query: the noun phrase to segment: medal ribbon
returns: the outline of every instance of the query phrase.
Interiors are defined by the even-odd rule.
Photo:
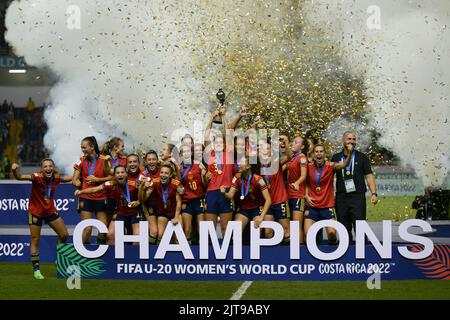
[[[315,165],[315,180],[316,188],[318,188],[320,184],[321,179],[323,174],[325,163],[325,161],[321,167],[320,166],[321,170],[319,174],[318,169]]]
[[[244,194],[244,184],[245,180],[244,177],[241,177],[241,196],[245,197],[249,193],[249,189],[251,182],[252,176],[253,178],[253,173],[251,172],[248,179],[246,189]]]
[[[96,162],[98,158],[98,154],[95,154],[94,158],[92,162],[90,161],[88,159],[88,170],[89,176],[92,176],[94,174]],[[92,163],[92,166],[91,164]]]
[[[346,168],[345,167],[346,171],[350,171],[350,167],[352,175],[354,171],[355,154],[356,154],[354,149],[352,152],[352,154],[351,159],[349,164]],[[344,154],[341,159],[341,162],[345,162],[345,159]],[[342,174],[344,178],[344,169],[342,169]]]
[[[181,162],[180,170],[181,180],[183,180],[184,179],[191,168],[192,167],[192,163],[186,168],[184,172],[182,170],[184,167],[184,162]]]

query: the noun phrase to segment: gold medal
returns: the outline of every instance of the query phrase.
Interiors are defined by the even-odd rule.
[[[222,174],[222,170],[218,170],[217,172],[220,176]]]
[[[316,186],[316,191],[319,192],[320,192],[321,188],[318,186],[317,188]]]
[[[352,173],[349,171],[350,170],[346,171],[346,175],[350,175]]]
[[[243,200],[244,200],[245,197],[244,196],[240,196],[240,199]]]
[[[44,196],[44,201],[47,203],[49,203],[49,200],[47,196]]]

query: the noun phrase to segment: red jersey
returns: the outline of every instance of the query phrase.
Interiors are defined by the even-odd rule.
[[[263,189],[264,190],[268,188],[264,180],[261,176],[253,174],[250,184],[249,190],[247,194],[244,199],[240,200],[240,206],[242,209],[249,210],[257,208],[264,205],[265,200],[262,194]],[[234,188],[240,192],[241,196],[243,195],[241,191],[242,181],[240,173],[237,173],[234,177],[232,181],[232,188]],[[243,179],[244,183],[243,189],[245,194],[247,188],[247,183],[248,185],[247,179]]]
[[[315,208],[333,208],[335,204],[335,200],[333,184],[334,178],[334,168],[335,164],[328,161],[327,160],[322,168],[316,167],[313,163],[309,163],[307,169],[307,175],[308,191],[310,198],[317,201],[313,204]],[[320,176],[320,183],[316,185],[319,179]]]
[[[158,165],[156,171],[152,173],[146,166],[143,170],[142,170],[138,179],[139,183],[141,183],[146,179],[144,178],[149,178],[154,179],[159,178],[160,174],[160,168]],[[158,199],[155,193],[153,191],[151,195],[149,198],[146,202],[146,205],[152,206],[157,205],[158,201]]]
[[[235,165],[234,163],[226,164],[226,152],[222,152],[221,155],[216,158],[216,154],[214,150],[213,150],[209,159],[207,169],[208,172],[211,172],[212,176],[207,189],[209,191],[215,190],[219,190],[221,186],[225,186],[227,188],[231,188],[231,182],[233,175],[233,169]],[[219,167],[219,161],[221,165]]]
[[[177,193],[181,195],[183,187],[180,181],[175,179],[171,179],[170,183],[164,188],[161,183],[160,178],[152,179],[154,189],[151,195],[155,194],[157,199],[157,214],[160,215],[160,214],[167,215],[173,218],[176,212],[176,195]],[[163,189],[167,188],[166,199],[166,203],[164,203]]]
[[[299,179],[301,175],[301,166],[306,168],[307,164],[307,160],[306,156],[302,153],[300,153],[293,157],[287,164],[287,180],[288,184],[287,189],[289,199],[303,198],[305,195],[305,181],[300,185],[298,191],[289,186],[289,184],[293,183]]]
[[[105,172],[105,156],[99,154],[95,161],[87,160],[83,155],[78,163],[74,165],[74,169],[80,171],[80,175],[82,179],[82,190],[92,187],[97,186],[103,183],[89,184],[87,183],[86,178],[91,175],[93,175],[98,178],[102,178],[106,177]],[[96,200],[106,200],[106,192],[100,192],[93,194],[84,194],[79,197],[81,198]]]
[[[113,170],[116,166],[120,165],[126,167],[127,163],[127,157],[119,155],[118,157],[114,159],[111,155],[111,158],[110,160],[111,166],[110,166]]]
[[[128,187],[128,193],[126,187],[118,185],[115,181],[108,181],[103,184],[103,187],[107,194],[108,198],[115,199],[117,203],[116,213],[121,216],[133,216],[137,215],[137,207],[132,208],[128,207],[128,202],[127,198],[129,193],[130,198],[130,202],[137,201],[138,191],[136,181],[131,179],[127,179]]]
[[[140,173],[138,170],[135,175],[134,175],[129,172],[128,173],[128,179],[131,180],[135,181],[137,185],[138,184],[139,184]]]
[[[180,175],[182,179],[181,181],[183,185],[185,192],[183,196],[183,200],[189,200],[205,196],[206,191],[203,185],[202,180],[202,170],[205,169],[204,165],[200,163],[201,164],[194,163],[190,169],[188,165],[188,167],[180,166]]]
[[[280,167],[276,174],[270,175],[265,175],[265,170],[270,170],[270,168],[261,168],[261,173],[263,176],[267,185],[272,201],[272,205],[283,203],[288,200],[288,195],[284,181],[283,173],[281,167]]]
[[[40,218],[44,218],[56,213],[56,209],[54,203],[54,198],[56,186],[60,184],[60,177],[58,174],[54,174],[52,180],[46,180],[44,176],[40,171],[31,175],[32,186],[28,210],[30,213]]]

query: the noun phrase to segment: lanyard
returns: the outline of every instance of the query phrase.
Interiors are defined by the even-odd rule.
[[[113,158],[111,154],[112,166],[113,170],[115,167],[119,165],[119,162],[120,158],[118,155],[116,159]]]
[[[95,154],[94,158],[92,162],[92,166],[91,163],[91,161],[87,160],[88,162],[88,170],[89,176],[92,176],[94,174],[96,162],[98,158],[98,154]]]
[[[239,172],[239,165],[237,159],[235,162],[235,167],[237,172]]]
[[[246,189],[244,194],[244,181],[245,183],[244,177],[241,177],[241,197],[239,198],[244,199],[245,197],[249,193],[249,189],[253,175],[253,173],[251,172],[248,179]]]
[[[162,185],[161,184],[162,190],[163,201],[165,208],[166,206],[166,205],[168,197],[168,191],[170,184],[171,183],[169,183],[166,188]]]
[[[325,165],[325,161],[321,167],[320,166],[321,170],[319,174],[318,169],[315,165],[315,180],[316,188],[318,188],[320,184],[320,183],[323,173]]]
[[[192,163],[186,168],[184,172],[182,170],[184,167],[184,162],[181,162],[180,170],[181,180],[183,180],[184,179],[191,168],[193,164]]]
[[[49,199],[50,199],[51,192],[51,188],[53,180],[53,177],[51,177],[50,181],[47,183],[46,181],[46,198]]]
[[[125,194],[121,194],[123,195],[129,204],[131,201],[130,192],[128,182],[127,180],[125,188],[126,190],[126,194],[124,195]]]
[[[349,173],[350,173],[350,167],[352,175],[354,171],[355,155],[356,154],[355,151],[352,151],[352,154],[351,159],[349,164],[346,168],[346,172]],[[342,162],[346,161],[345,160],[344,156],[342,156],[341,161]],[[344,169],[342,169],[342,175],[344,178]]]

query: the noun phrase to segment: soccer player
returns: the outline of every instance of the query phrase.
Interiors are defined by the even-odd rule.
[[[283,243],[288,244],[290,240],[289,218],[288,203],[288,196],[284,180],[282,169],[278,162],[278,167],[272,168],[271,164],[272,152],[272,148],[271,144],[264,140],[259,141],[261,168],[261,176],[263,176],[268,188],[272,202],[269,210],[265,216],[265,220],[271,221],[276,220],[282,225],[284,232],[284,238]],[[265,236],[270,239],[273,235],[273,229],[265,229]],[[276,161],[280,161],[277,158]]]
[[[154,179],[146,178],[139,191],[140,195],[139,198],[142,198],[145,202],[154,192],[158,200],[156,209],[158,237],[158,242],[160,242],[166,227],[169,220],[175,225],[180,221],[182,202],[182,196],[184,191],[180,181],[173,178],[172,166],[167,163],[161,165],[160,177]]]
[[[139,234],[139,222],[137,218],[137,208],[140,204],[137,198],[138,196],[138,192],[136,180],[129,179],[125,167],[121,165],[119,165],[114,168],[114,178],[112,181],[108,181],[98,186],[75,191],[75,196],[80,196],[89,194],[93,194],[101,192],[106,192],[108,196],[117,201],[117,207],[113,219],[108,228],[108,244],[114,244],[115,234],[115,226],[114,221],[122,221],[131,224],[133,236]]]
[[[65,243],[68,236],[68,232],[63,220],[59,215],[56,210],[54,202],[55,190],[59,183],[72,182],[72,176],[60,176],[56,170],[52,159],[43,159],[40,164],[40,171],[29,175],[22,175],[19,171],[19,165],[14,163],[11,168],[14,176],[17,180],[28,181],[32,182],[31,192],[28,209],[28,220],[31,238],[30,250],[31,260],[34,272],[34,278],[40,280],[45,279],[40,271],[39,260],[39,244],[42,224],[44,220],[56,233],[58,237],[58,243]]]
[[[182,224],[187,240],[191,243],[193,218],[195,215],[198,224],[204,220],[205,206],[205,202],[204,195],[205,197],[207,183],[205,179],[206,167],[200,162],[194,160],[194,155],[190,146],[186,144],[181,144],[181,157],[182,161],[180,165],[180,170],[181,182],[185,191],[183,195],[182,214]]]
[[[300,243],[304,243],[303,222],[305,188],[305,184],[307,173],[307,158],[303,152],[305,148],[305,140],[301,137],[295,137],[289,154],[294,154],[290,159],[283,167],[287,172],[287,181],[288,185],[287,187],[290,211],[292,215],[292,220],[299,221],[300,229]]]
[[[219,215],[222,235],[224,235],[228,223],[232,218],[232,209],[230,200],[224,197],[221,192],[221,188],[229,189],[231,186],[231,182],[233,175],[233,168],[234,166],[232,158],[228,159],[227,157],[229,153],[227,151],[223,135],[219,134],[214,136],[212,143],[213,149],[209,155],[206,177],[208,181],[208,186],[206,194],[206,206],[205,221],[213,221],[216,226],[218,216]],[[210,131],[212,126],[212,122],[215,116],[220,115],[225,128],[228,127],[224,108],[220,108],[212,113],[205,132],[205,149],[208,148],[211,143],[210,138]]]
[[[85,137],[81,142],[81,148],[83,155],[78,163],[74,165],[74,171],[72,183],[75,187],[79,187],[83,190],[93,186],[97,186],[112,179],[109,166],[109,156],[101,155],[95,136]],[[91,219],[93,212],[96,216],[96,218],[108,226],[108,218],[106,205],[107,201],[106,191],[96,193],[83,195],[79,197],[78,210],[80,214],[81,220]],[[83,233],[83,242],[87,244],[90,243],[90,238],[92,231],[92,227],[87,227]],[[96,241],[101,244],[106,244],[106,234],[99,234]]]
[[[157,241],[158,235],[158,230],[156,214],[156,208],[158,201],[156,193],[152,194],[146,201],[142,197],[143,193],[139,193],[140,195],[139,199],[142,205],[141,206],[147,221],[149,225],[149,242],[154,245]],[[149,150],[145,155],[144,167],[140,174],[139,178],[139,182],[141,186],[147,178],[154,179],[159,178],[160,174],[160,165],[157,152],[153,150]]]
[[[260,224],[264,219],[271,205],[271,198],[264,179],[259,174],[260,170],[260,166],[256,164],[250,165],[248,159],[245,158],[240,160],[239,166],[240,172],[236,173],[232,181],[231,189],[227,192],[225,186],[221,186],[220,190],[226,199],[233,199],[236,193],[239,192],[241,205],[239,211],[234,220],[242,222],[242,230],[243,232],[249,221],[255,221],[255,228],[259,228]]]
[[[330,162],[325,159],[325,151],[323,145],[317,144],[314,148],[314,162],[308,164],[307,171],[307,185],[305,198],[306,202],[304,228],[306,235],[309,229],[315,222],[326,219],[335,219],[334,209],[335,201],[333,184],[334,170],[340,170],[346,167],[350,161],[353,148],[353,144],[347,144],[346,149],[348,152],[345,162]],[[336,233],[335,228],[327,227],[328,242],[331,244],[336,244]]]

